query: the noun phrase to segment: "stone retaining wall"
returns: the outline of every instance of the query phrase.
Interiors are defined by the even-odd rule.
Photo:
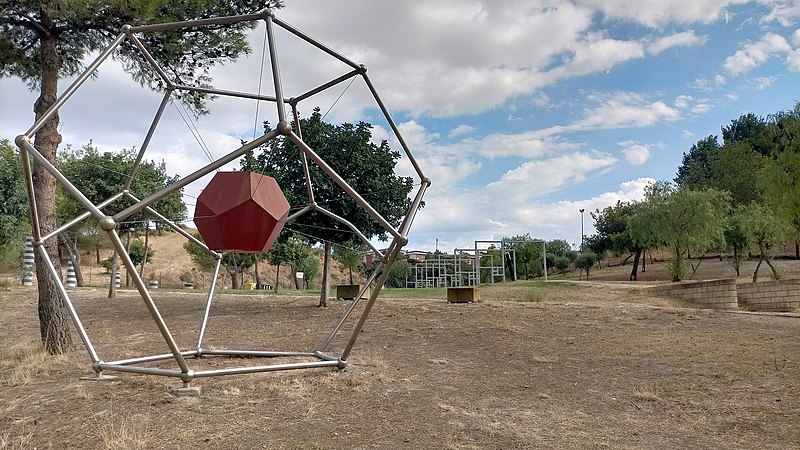
[[[755,311],[775,311],[782,312],[789,311],[800,308],[800,280],[778,280],[776,281],[771,281],[751,283],[741,283],[737,285],[739,306],[744,309]]]
[[[699,306],[699,307],[715,309],[734,309],[738,308],[736,280],[732,279],[723,279],[710,281],[677,283],[666,285],[655,286],[650,288],[650,292],[656,295],[682,300]]]
[[[649,291],[655,295],[678,299],[702,308],[721,309],[736,309],[740,308],[755,311],[789,311],[800,308],[800,280],[784,280],[749,283],[736,283],[735,279],[724,279],[700,282],[687,282],[649,287]]]

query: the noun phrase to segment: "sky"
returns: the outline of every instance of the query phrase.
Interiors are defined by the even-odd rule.
[[[408,249],[451,252],[455,248],[472,248],[475,240],[495,240],[527,233],[536,238],[565,239],[577,248],[583,234],[594,234],[590,212],[623,201],[641,200],[648,182],[673,179],[682,156],[695,143],[748,112],[763,116],[792,108],[800,95],[800,0],[661,0],[655,3],[632,0],[468,1],[286,0],[286,7],[276,13],[279,18],[368,69],[368,74],[432,186],[410,232]],[[79,147],[90,141],[104,152],[140,146],[163,95],[140,87],[112,60],[101,65],[98,76],[81,86],[60,111],[63,144]],[[186,175],[208,163],[204,145],[216,159],[238,147],[241,139],[253,139],[255,125],[265,120],[277,123],[274,103],[222,98],[209,103],[210,114],[187,122],[177,103],[166,110],[145,158],[165,162],[170,174]],[[278,28],[276,46],[285,96],[290,97],[346,73],[350,68]],[[373,124],[373,136],[399,148],[363,83],[341,84],[300,104],[300,113],[306,117],[316,105],[334,123],[364,120]],[[261,70],[265,28],[259,25],[250,34],[252,53],[212,71],[215,88],[272,94],[272,76]],[[13,139],[34,124],[32,108],[36,95],[17,79],[0,79],[0,138]],[[189,212],[208,177],[185,189]],[[407,158],[401,158],[396,169],[400,175],[414,175]],[[62,92],[70,80],[61,81]]]

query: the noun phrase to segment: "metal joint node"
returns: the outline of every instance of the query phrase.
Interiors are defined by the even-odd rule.
[[[121,27],[121,31],[125,33],[126,34],[131,34],[132,25],[128,24],[126,24]]]
[[[422,179],[422,183],[426,185],[426,187],[430,187],[432,183],[430,178],[426,177]]]
[[[367,68],[364,64],[360,64],[359,66],[358,73],[361,75],[363,75],[367,73]]]
[[[189,383],[193,380],[195,376],[195,372],[190,369],[184,373],[182,373],[180,377],[182,381],[186,384],[188,388],[188,383]]]
[[[116,228],[117,224],[113,217],[109,216],[106,216],[98,222],[101,229],[108,232],[113,230]]]
[[[291,134],[292,130],[290,125],[287,121],[283,120],[278,123],[277,128],[276,128],[278,132],[285,136],[289,136]]]
[[[348,366],[348,362],[345,360],[339,359],[337,364],[337,368],[340,369],[344,369]]]
[[[24,144],[30,143],[30,142],[29,138],[25,135],[18,135],[15,139],[15,143],[18,147],[22,148]]]

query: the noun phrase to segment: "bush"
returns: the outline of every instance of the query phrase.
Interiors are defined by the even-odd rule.
[[[406,259],[397,259],[390,269],[385,285],[386,287],[405,288],[407,279],[411,273],[411,265]]]
[[[556,268],[560,273],[564,273],[569,269],[571,262],[569,258],[565,256],[559,256],[555,258],[555,262],[554,263]]]
[[[137,239],[131,243],[129,251],[129,255],[134,265],[136,266],[140,265],[143,261],[150,262],[154,254],[154,251],[151,246],[148,246],[146,256],[145,255],[145,250],[144,243]]]

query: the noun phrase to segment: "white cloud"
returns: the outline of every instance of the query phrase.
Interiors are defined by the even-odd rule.
[[[663,121],[670,122],[681,118],[680,112],[675,108],[669,106],[661,101],[650,102],[641,94],[631,92],[619,91],[609,94],[596,94],[588,97],[592,100],[599,102],[599,106],[584,111],[584,118],[564,127],[559,131],[575,131],[599,129],[613,129],[651,126]]]
[[[563,59],[563,64],[546,73],[547,80],[551,83],[560,80],[609,70],[616,65],[630,60],[644,58],[644,49],[641,43],[634,41],[626,41],[607,38],[600,33],[589,33],[584,40],[573,43]]]
[[[708,38],[704,36],[698,36],[692,31],[687,31],[674,34],[660,38],[649,45],[647,51],[651,54],[657,54],[674,47],[690,47],[704,45]]]
[[[676,98],[674,102],[675,107],[679,109],[686,109],[690,104],[693,100],[693,97],[688,95],[681,95],[677,97]]]
[[[600,10],[610,19],[620,19],[637,22],[653,28],[660,28],[671,23],[710,23],[722,17],[727,6],[744,2],[746,0],[661,0],[657,2],[651,2],[631,0],[627,1],[597,0],[579,0],[580,4],[591,6]]]
[[[501,198],[522,201],[546,195],[565,186],[575,184],[584,180],[589,173],[610,167],[618,163],[617,159],[608,154],[595,151],[588,152],[578,152],[553,158],[526,162],[514,169],[508,171],[497,181],[488,184],[485,188],[488,192]]]
[[[800,49],[798,49],[790,52],[787,57],[787,63],[793,71],[800,71]]]
[[[698,103],[694,105],[691,111],[692,113],[697,115],[704,114],[712,110],[713,106],[709,103],[706,101],[699,101]]]
[[[748,72],[765,63],[771,58],[780,54],[789,52],[791,47],[785,38],[775,33],[768,33],[759,42],[750,42],[746,44],[732,56],[726,58],[723,66],[727,73],[734,77]]]
[[[551,101],[549,97],[544,93],[540,91],[536,91],[531,97],[531,104],[539,107],[546,108],[551,105]]]
[[[763,90],[768,88],[773,85],[777,78],[778,77],[772,76],[766,77],[758,77],[754,80],[755,84],[755,90]]]
[[[762,4],[770,8],[770,12],[760,20],[766,23],[775,21],[786,27],[793,25],[800,16],[800,2],[793,0],[758,0],[758,3]]]
[[[634,141],[625,141],[618,144],[623,147],[623,154],[627,162],[635,166],[640,166],[644,164],[649,160],[651,153],[650,147],[647,145],[640,144]]]
[[[451,130],[448,135],[451,139],[457,137],[472,134],[475,130],[476,127],[464,124],[461,124]]]

